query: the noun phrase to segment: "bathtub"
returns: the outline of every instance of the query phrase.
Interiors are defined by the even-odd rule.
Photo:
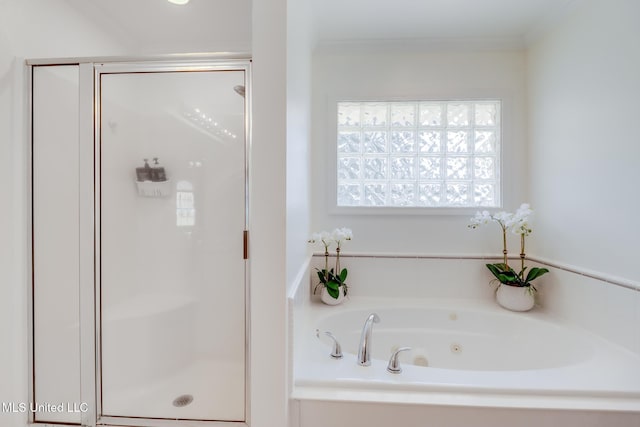
[[[456,406],[470,408],[502,408],[532,410],[592,411],[617,412],[623,422],[640,422],[640,356],[591,333],[550,318],[542,312],[514,313],[504,310],[491,301],[440,299],[409,300],[354,297],[341,306],[331,307],[311,302],[295,314],[293,400],[299,404],[314,401],[339,403],[352,402],[343,408],[359,408],[352,403],[370,403],[392,405]],[[372,365],[367,367],[357,365],[357,348],[362,327],[367,316],[375,311],[381,322],[374,324],[372,338]],[[386,369],[389,356],[395,349],[406,346],[413,350],[400,353],[401,374],[388,373]],[[331,340],[324,335],[325,330],[331,332],[341,344],[344,355],[341,359],[330,358]],[[371,405],[365,405],[354,422],[363,422],[362,414],[373,414]],[[338,421],[323,419],[335,425],[341,425]],[[501,425],[494,420],[486,425]]]

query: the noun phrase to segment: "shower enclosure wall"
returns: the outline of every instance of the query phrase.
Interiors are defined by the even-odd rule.
[[[36,423],[143,426],[247,423],[248,297],[247,264],[250,61],[242,57],[222,59],[216,57],[185,62],[157,61],[138,62],[97,60],[28,62],[32,95],[32,313],[30,421]]]

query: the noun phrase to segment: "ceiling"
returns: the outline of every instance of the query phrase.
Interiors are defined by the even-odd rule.
[[[437,40],[480,40],[524,45],[526,41],[533,37],[547,26],[560,19],[581,0],[395,0],[391,1],[359,0],[313,0],[313,15],[317,38],[320,44],[345,41],[408,40],[432,41]]]

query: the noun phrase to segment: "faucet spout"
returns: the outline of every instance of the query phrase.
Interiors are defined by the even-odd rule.
[[[373,324],[380,322],[380,317],[375,313],[371,313],[365,321],[361,335],[359,348],[358,353],[358,364],[362,366],[371,366],[371,337],[373,328]]]

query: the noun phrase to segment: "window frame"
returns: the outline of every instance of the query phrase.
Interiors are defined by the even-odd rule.
[[[509,197],[512,187],[510,183],[511,179],[517,173],[507,166],[508,154],[512,151],[509,146],[512,139],[512,108],[511,96],[499,90],[490,90],[470,95],[465,94],[429,96],[396,97],[386,96],[330,96],[327,100],[327,122],[328,130],[327,135],[330,139],[327,149],[326,175],[328,213],[334,215],[439,215],[452,216],[472,214],[479,210],[497,210],[510,203]],[[496,156],[499,162],[497,172],[499,176],[498,180],[500,187],[498,195],[500,202],[497,206],[492,207],[476,206],[461,206],[457,207],[447,206],[440,207],[426,206],[338,206],[337,194],[338,135],[337,112],[339,102],[379,102],[383,103],[398,102],[457,102],[496,101],[500,102],[500,137],[499,152]]]

